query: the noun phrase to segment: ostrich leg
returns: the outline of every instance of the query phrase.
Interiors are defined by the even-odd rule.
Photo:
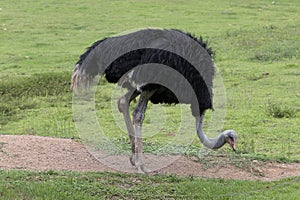
[[[135,134],[134,128],[132,124],[129,112],[129,107],[131,100],[135,98],[138,94],[134,92],[133,94],[130,92],[128,92],[118,100],[118,107],[119,111],[123,114],[123,116],[126,126],[130,141],[131,148],[132,154],[130,157],[130,160],[131,164],[135,166],[134,158],[135,154],[135,144],[134,140]]]
[[[140,96],[139,101],[133,113],[133,120],[135,127],[135,135],[134,142],[135,150],[134,161],[135,165],[140,173],[146,173],[150,171],[144,166],[142,159],[142,124],[144,120],[146,108],[147,108],[147,104],[150,98],[154,93],[156,91],[143,91]]]

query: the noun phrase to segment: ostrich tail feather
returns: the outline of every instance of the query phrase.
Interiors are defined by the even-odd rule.
[[[94,78],[86,74],[79,69],[79,65],[77,64],[75,67],[75,68],[72,75],[70,89],[76,94],[80,93],[80,91],[85,90],[85,91],[89,89],[92,81],[93,79]]]
[[[72,76],[71,81],[70,89],[76,93],[77,93],[78,76],[78,71],[77,67],[76,67],[73,72]]]

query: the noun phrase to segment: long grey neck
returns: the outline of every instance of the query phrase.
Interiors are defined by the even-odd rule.
[[[203,127],[203,123],[204,115],[203,113],[200,117],[196,117],[196,128],[198,136],[203,145],[207,147],[208,148],[213,149],[217,149],[222,147],[226,142],[224,134],[222,132],[218,137],[214,138],[208,138],[204,132]]]

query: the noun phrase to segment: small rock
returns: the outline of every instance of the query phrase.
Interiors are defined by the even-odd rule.
[[[258,164],[260,162],[256,160],[253,160],[252,163],[254,164]]]
[[[269,74],[269,72],[265,72],[261,75],[266,76],[270,75]]]
[[[258,166],[255,170],[259,173],[262,174],[263,172],[264,171],[260,168]]]

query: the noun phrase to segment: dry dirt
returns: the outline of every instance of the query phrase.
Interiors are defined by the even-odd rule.
[[[128,156],[118,155],[106,155],[101,152],[97,152],[91,155],[84,145],[69,139],[62,139],[36,136],[0,135],[0,169],[12,169],[35,170],[39,171],[50,170],[88,171],[119,171],[127,173],[138,173],[130,164]],[[261,180],[265,181],[276,180],[282,178],[294,176],[300,176],[300,163],[292,163],[288,164],[282,163],[263,163],[256,161],[252,161],[247,169],[242,169],[229,164],[220,165],[220,164],[207,167],[205,165],[183,156],[165,156],[145,155],[145,163],[152,172],[149,174],[176,174],[182,176],[194,176],[210,178],[236,179],[245,180]]]

